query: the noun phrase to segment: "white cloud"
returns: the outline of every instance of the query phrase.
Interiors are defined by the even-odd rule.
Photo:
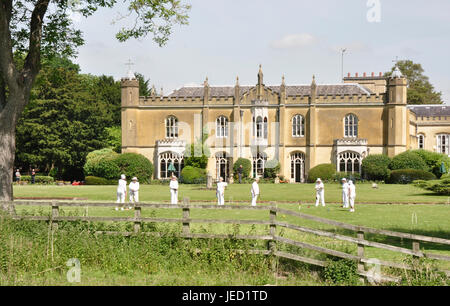
[[[299,34],[290,34],[286,35],[280,39],[274,41],[270,44],[272,48],[279,49],[284,49],[302,47],[308,46],[312,45],[316,43],[316,38],[310,34],[306,33],[303,33]]]

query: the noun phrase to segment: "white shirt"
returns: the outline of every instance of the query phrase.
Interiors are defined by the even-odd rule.
[[[127,184],[126,180],[120,179],[119,180],[118,185],[117,192],[120,192],[125,193],[126,191],[127,186],[125,185]]]
[[[349,186],[350,185],[346,182],[347,183],[342,184],[342,187],[343,193],[348,194]]]
[[[251,191],[253,195],[259,195],[260,192],[258,183],[256,181],[252,183],[252,187]]]
[[[229,185],[225,182],[218,182],[217,185],[217,192],[223,194],[225,190],[225,186],[226,187]]]
[[[139,182],[130,182],[129,186],[129,190],[135,192],[137,192],[139,189]]]
[[[317,192],[320,192],[324,190],[324,185],[321,181],[321,183],[316,183],[315,188]]]
[[[354,184],[349,184],[349,196],[353,198],[356,197],[356,188]]]
[[[176,180],[171,180],[170,183],[170,189],[177,189],[179,188],[178,183],[178,181]]]

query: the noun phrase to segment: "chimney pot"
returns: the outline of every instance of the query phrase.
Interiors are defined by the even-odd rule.
[[[358,77],[358,72],[356,72],[355,76]]]
[[[373,73],[372,71],[371,76],[374,77],[375,75],[374,71]]]
[[[365,71],[363,74],[364,78],[365,77],[367,76]]]
[[[382,72],[380,72],[379,75],[380,77],[383,76]]]
[[[351,77],[351,73],[349,71],[348,76],[349,77]]]

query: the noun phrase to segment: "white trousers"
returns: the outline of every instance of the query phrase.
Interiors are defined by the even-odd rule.
[[[130,203],[138,203],[139,201],[138,193],[140,192],[136,191],[130,191],[130,195],[129,200],[130,198]]]
[[[342,195],[343,206],[344,208],[348,208],[349,206],[349,197],[348,193],[343,192]]]
[[[251,204],[252,206],[256,206],[257,202],[258,195],[256,195],[252,194],[252,200]]]
[[[117,194],[117,203],[125,203],[125,192],[118,191]]]
[[[177,204],[178,202],[178,190],[176,189],[172,189],[170,190],[171,192],[171,204]]]
[[[315,206],[318,206],[319,205],[319,201],[321,202],[322,206],[325,206],[324,197],[324,191],[322,190],[323,191],[316,192],[316,202]]]
[[[350,206],[353,210],[354,209],[355,197],[354,195],[353,197],[349,197]]]
[[[218,199],[218,205],[224,205],[225,200],[224,199],[224,193],[216,192],[216,195]]]

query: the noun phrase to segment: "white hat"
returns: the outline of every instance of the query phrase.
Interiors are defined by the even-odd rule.
[[[121,176],[121,179],[125,179],[126,177],[123,173]]]
[[[318,177],[316,181],[321,181],[320,177],[319,179]]]
[[[343,181],[345,180],[346,182],[346,178],[342,178],[342,182]]]
[[[132,179],[133,181],[136,180],[137,182],[137,177],[133,177]]]

